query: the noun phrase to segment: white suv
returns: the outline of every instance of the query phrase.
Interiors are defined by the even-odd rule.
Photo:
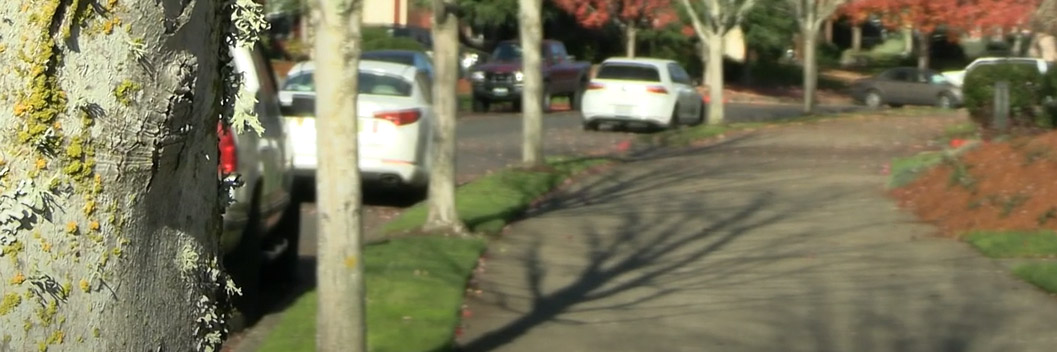
[[[964,70],[950,71],[945,71],[941,73],[953,84],[957,87],[962,87],[966,74],[976,67],[987,65],[1002,64],[1019,64],[1032,65],[1036,66],[1041,74],[1046,74],[1051,64],[1043,59],[1037,58],[1013,57],[983,57],[975,60],[968,65]]]

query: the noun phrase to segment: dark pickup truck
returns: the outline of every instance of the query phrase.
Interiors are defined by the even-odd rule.
[[[516,111],[521,110],[521,94],[523,89],[522,52],[519,42],[515,40],[507,40],[499,43],[488,61],[476,66],[471,70],[470,77],[473,89],[473,112],[486,112],[492,103],[501,102],[512,102]],[[555,40],[543,40],[541,51],[541,67],[544,85],[544,108],[548,110],[552,96],[568,96],[572,110],[578,110],[583,92],[589,80],[590,63],[582,61],[574,61],[573,57],[569,56],[563,43]]]

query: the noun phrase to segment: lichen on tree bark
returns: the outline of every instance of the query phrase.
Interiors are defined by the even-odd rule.
[[[0,59],[5,71],[0,80],[4,93],[0,98],[0,222],[2,229],[0,327],[0,350],[100,351],[113,350],[214,351],[223,337],[223,295],[231,290],[216,264],[219,217],[216,164],[217,97],[220,77],[217,55],[224,29],[219,14],[227,3],[202,0],[165,0],[146,2],[119,0],[31,0],[0,2]]]

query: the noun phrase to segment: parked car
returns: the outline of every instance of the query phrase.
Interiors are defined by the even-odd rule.
[[[966,74],[973,69],[977,67],[986,65],[1005,64],[1032,65],[1036,67],[1041,74],[1046,74],[1053,64],[1042,59],[1038,58],[1014,57],[984,57],[973,60],[964,70],[947,71],[941,72],[955,87],[962,87]]]
[[[235,69],[244,75],[245,89],[254,94],[259,102],[256,106],[257,116],[264,129],[262,136],[252,132],[236,133],[218,123],[218,174],[223,178],[237,174],[244,184],[234,190],[234,202],[222,214],[223,230],[219,239],[225,265],[244,294],[234,302],[245,318],[253,320],[257,311],[257,294],[263,274],[269,281],[295,278],[298,259],[297,247],[300,225],[300,206],[292,197],[293,171],[289,136],[284,127],[277,98],[277,87],[269,62],[262,54],[259,48],[237,48],[231,47]]]
[[[623,126],[642,125],[649,127],[664,128],[703,123],[705,116],[705,101],[696,88],[692,78],[681,65],[673,60],[645,58],[611,58],[604,61],[599,67],[595,76],[589,83],[583,97],[582,115],[584,130],[597,130],[600,124],[610,124]]]
[[[361,53],[361,60],[377,61],[398,63],[415,67],[426,74],[428,78],[433,79],[434,75],[434,71],[431,58],[423,52],[412,50],[373,50]]]
[[[519,41],[509,40],[498,44],[488,61],[473,68],[470,75],[473,88],[473,112],[487,112],[491,104],[499,102],[512,102],[516,110],[520,111],[521,97],[523,89],[522,50]],[[582,94],[589,78],[590,62],[574,61],[573,57],[568,55],[564,43],[554,40],[543,40],[541,48],[541,67],[544,84],[544,108],[549,108],[551,96],[568,96],[573,110],[579,110]]]
[[[893,107],[897,107],[905,105],[930,105],[945,108],[952,108],[962,105],[962,90],[950,82],[941,74],[933,70],[923,70],[913,67],[897,67],[882,72],[872,77],[859,80],[852,84],[851,93],[856,102],[860,103],[872,108],[877,108],[886,104]]]
[[[381,185],[393,189],[424,191],[428,185],[431,164],[428,155],[432,141],[430,137],[433,123],[433,114],[431,98],[431,81],[426,73],[411,65],[388,62],[364,60],[360,62],[358,106],[359,130],[358,138],[360,151],[359,167],[365,183]],[[293,137],[294,167],[299,177],[313,179],[317,166],[317,133],[315,121],[315,104],[314,65],[310,62],[299,66],[300,70],[290,75],[279,94],[287,129]]]

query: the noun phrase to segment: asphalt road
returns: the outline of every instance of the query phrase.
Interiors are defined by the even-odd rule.
[[[516,113],[493,112],[484,114],[468,114],[461,117],[457,129],[458,150],[456,160],[458,182],[466,182],[486,173],[519,163],[521,159],[522,118]],[[634,137],[635,133],[610,131],[590,132],[582,130],[579,112],[551,112],[544,117],[544,147],[546,155],[578,155],[609,150],[622,141]],[[280,293],[271,291],[267,300],[273,311],[278,311],[294,297],[314,286],[313,276],[316,250],[316,212],[315,203],[307,202],[301,204],[302,220],[299,251],[302,258],[301,273],[305,279],[299,287],[287,288]],[[380,225],[399,214],[400,210],[419,201],[404,195],[378,193],[365,196],[364,223],[368,239],[377,238],[375,231]],[[801,116],[799,105],[787,104],[727,104],[726,117],[727,122],[749,122],[772,121]],[[232,336],[224,351],[255,351],[260,340],[277,320],[276,314],[269,314],[248,331]],[[854,110],[855,106],[819,106],[818,113],[836,113]]]

